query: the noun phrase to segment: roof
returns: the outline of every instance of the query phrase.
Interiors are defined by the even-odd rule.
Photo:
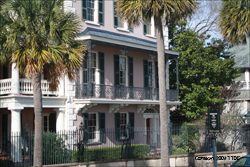
[[[248,35],[247,40],[247,42],[245,43],[240,43],[235,45],[226,52],[226,55],[229,55],[232,59],[233,57],[236,63],[235,67],[242,68],[250,68],[250,47],[249,49],[250,42],[250,38]]]
[[[158,47],[157,46],[156,42],[154,42],[142,39],[135,37],[122,34],[112,32],[99,29],[91,28],[92,27],[88,27],[79,35],[94,35],[99,37],[103,37],[105,38],[117,40],[127,42],[138,44],[146,46],[154,47]]]

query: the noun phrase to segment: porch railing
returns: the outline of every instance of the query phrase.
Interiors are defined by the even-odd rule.
[[[19,79],[19,93],[22,94],[33,94],[33,89],[32,80],[30,79]],[[8,79],[1,79],[0,82],[0,95],[11,94],[11,89],[12,79],[10,78]],[[55,91],[53,92],[49,90],[49,82],[46,80],[42,80],[41,83],[42,94],[45,95],[58,95],[58,91]]]
[[[146,100],[159,100],[159,89],[153,88],[134,87],[118,86],[108,85],[88,84],[79,84],[81,85],[76,85],[76,98],[95,98],[116,99],[127,99]],[[167,100],[170,101],[178,101],[178,90],[167,89]]]
[[[9,79],[1,79],[0,82],[0,95],[4,94],[8,94],[11,93],[11,78]]]
[[[33,89],[32,80],[30,79],[19,79],[20,85],[20,93],[23,94],[33,94]],[[52,92],[49,90],[49,82],[46,80],[42,80],[41,83],[42,94],[45,95],[43,94],[50,95],[54,95],[58,94],[58,91]]]

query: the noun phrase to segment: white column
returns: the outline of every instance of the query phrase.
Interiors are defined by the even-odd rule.
[[[24,108],[20,109],[10,109],[9,107],[9,110],[11,110],[11,143],[11,158],[13,162],[22,162],[22,158],[21,141],[21,110]]]
[[[60,108],[58,109],[54,109],[56,112],[56,131],[60,131],[65,130],[64,127],[64,118],[65,108]]]
[[[58,89],[59,93],[59,96],[65,96],[65,79],[64,81],[65,77],[66,76],[64,76],[60,78],[59,83],[60,81]]]
[[[245,78],[246,84],[246,88],[249,89],[249,69],[245,69]]]
[[[11,78],[12,76],[11,83],[11,93],[14,94],[19,94],[19,69],[17,68],[15,68],[16,63],[13,63],[12,66],[12,74]]]
[[[94,22],[97,23],[98,23],[98,15],[99,7],[98,9],[99,4],[98,6],[98,0],[95,0],[94,3]]]
[[[151,35],[154,36],[155,36],[155,30],[154,21],[154,17],[152,17],[151,20]]]

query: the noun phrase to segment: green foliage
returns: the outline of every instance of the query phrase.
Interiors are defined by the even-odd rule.
[[[83,149],[84,147],[83,145],[81,149],[84,150],[84,157],[82,157],[83,154],[79,151],[72,153],[73,160],[71,161],[77,162],[75,161],[80,161],[84,159],[84,162],[95,161],[115,160],[120,159],[124,159],[128,158],[124,155],[122,156],[121,154],[122,146],[106,147],[99,147],[87,148]],[[150,146],[146,144],[132,144],[129,153],[130,151],[130,158],[143,158],[147,156],[150,152]]]
[[[199,132],[196,126],[188,124],[185,121],[185,124],[184,122],[178,131],[178,134],[172,136],[172,154],[185,154],[190,152],[194,152],[196,151],[196,147],[195,146],[194,141],[198,139],[199,135]]]
[[[67,136],[65,135],[60,136],[55,133],[51,132],[44,132],[43,135],[43,158],[44,156],[43,162],[44,166],[46,164],[55,164],[66,163],[70,162],[70,156],[69,158],[70,152],[67,148],[66,143],[65,145],[65,140],[67,140]]]
[[[250,33],[250,23],[249,19],[250,13],[250,4],[249,0],[222,0],[222,3],[219,16],[219,27],[220,27],[225,38],[228,40],[236,43],[245,39],[245,32]]]
[[[226,147],[225,143],[224,143],[220,141],[216,141],[217,147],[217,151],[228,151],[228,149]]]
[[[43,132],[43,165],[56,164],[68,163],[71,162],[71,157],[70,159],[71,151],[67,149],[66,141],[67,139],[67,135],[61,135],[61,136],[53,132]],[[26,135],[25,138],[25,140],[29,142],[29,143],[34,143],[34,136]],[[28,148],[31,150],[35,149],[33,147],[33,144],[31,144],[31,146],[32,148]],[[33,155],[32,153],[30,159],[33,159]]]
[[[232,58],[224,59],[223,56],[224,50],[226,46],[225,43],[220,40],[212,39],[210,43],[205,44],[204,41],[199,40],[199,36],[193,31],[189,29],[185,29],[185,24],[183,27],[184,22],[183,24],[173,30],[173,40],[172,38],[173,46],[172,44],[173,50],[181,52],[179,56],[179,72],[180,94],[180,100],[182,103],[180,107],[180,112],[186,113],[186,117],[195,118],[199,117],[205,113],[212,104],[220,106],[225,102],[223,96],[222,98],[220,92],[225,85],[230,85],[234,79],[238,76],[239,70],[235,68],[233,68],[235,64],[234,60]]]

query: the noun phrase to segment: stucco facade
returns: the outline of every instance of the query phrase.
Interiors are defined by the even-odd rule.
[[[92,5],[87,4],[88,0],[79,0],[75,1],[65,1],[65,11],[71,11],[77,14],[81,22],[81,33],[77,39],[85,41],[88,51],[84,56],[85,61],[82,69],[77,72],[77,80],[72,82],[65,76],[61,78],[57,92],[50,92],[48,88],[48,82],[42,78],[44,129],[46,131],[75,130],[79,128],[81,121],[84,125],[85,129],[94,133],[99,131],[103,128],[107,129],[112,128],[121,130],[125,125],[130,123],[135,128],[160,128],[159,101],[158,76],[156,39],[154,33],[153,18],[148,26],[142,25],[131,28],[127,23],[120,20],[115,21],[114,6],[114,1],[95,0],[91,1]],[[27,129],[33,131],[34,127],[34,107],[32,81],[28,79],[22,78],[14,64],[0,68],[0,132],[16,132],[21,133]],[[166,84],[168,100],[167,102],[168,108],[175,107],[181,103],[178,100],[178,61],[177,57],[179,53],[167,49],[168,47],[167,38],[168,34],[167,27],[163,27],[164,31],[165,44],[166,70]],[[175,90],[170,90],[169,84],[171,79],[169,76],[169,59],[173,59],[176,64],[177,70],[176,79],[177,85]],[[99,119],[101,119],[106,123],[102,124]],[[87,12],[86,17],[83,12]]]

